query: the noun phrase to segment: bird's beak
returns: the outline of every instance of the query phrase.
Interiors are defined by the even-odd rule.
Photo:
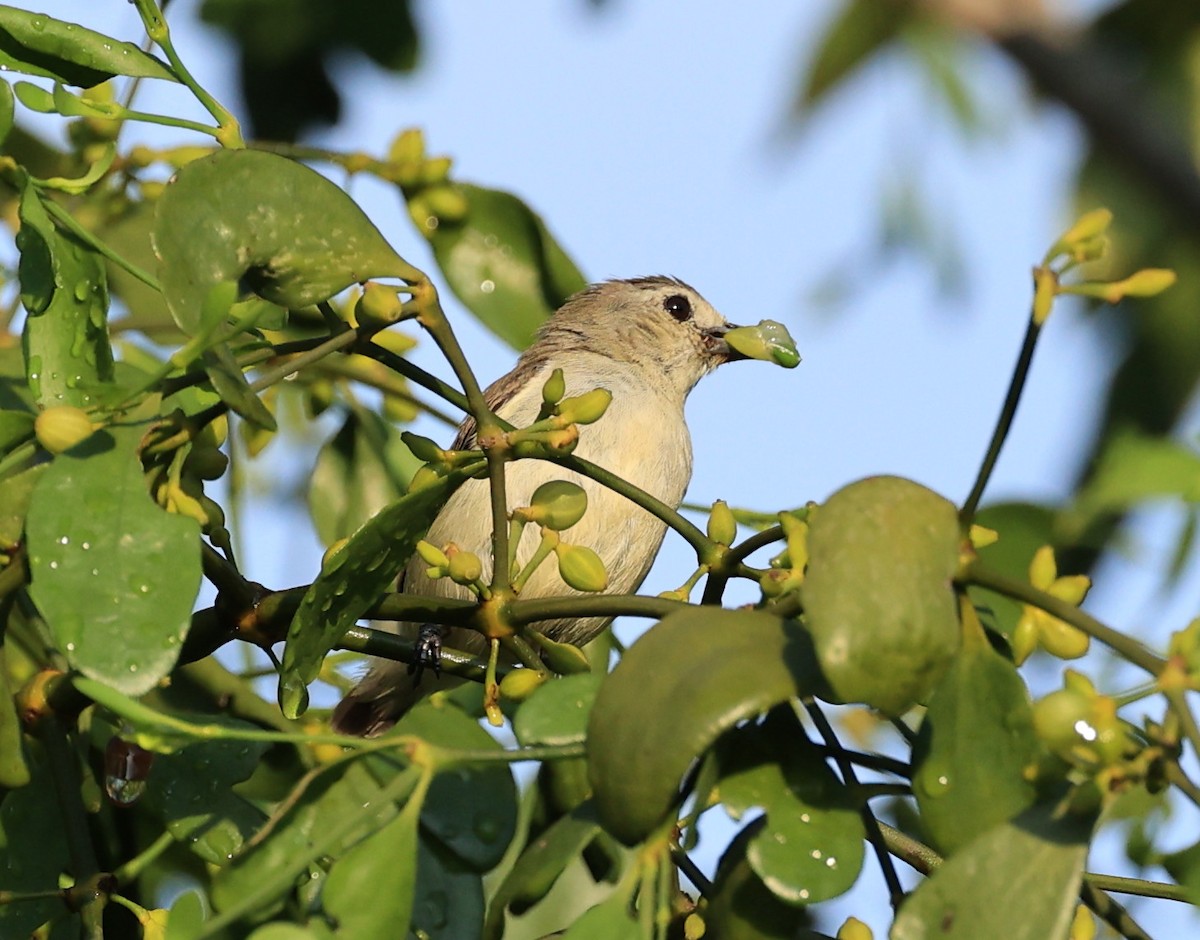
[[[732,330],[740,328],[734,324],[727,323],[716,327],[706,328],[702,332],[704,346],[709,355],[721,362],[747,359],[749,357],[733,349],[725,339],[725,335]]]

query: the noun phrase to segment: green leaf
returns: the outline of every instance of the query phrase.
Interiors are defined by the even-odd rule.
[[[865,703],[888,714],[899,715],[929,694],[956,654],[961,641],[956,599],[950,581],[958,566],[961,537],[954,505],[925,487],[900,477],[879,476],[853,483],[832,495],[813,515],[808,536],[809,564],[801,590],[807,625],[814,638],[823,671],[839,701]]]
[[[809,636],[800,626],[761,612],[701,608],[675,612],[644,634],[627,652],[599,690],[588,726],[588,761],[599,817],[607,830],[626,844],[635,844],[652,832],[678,803],[680,780],[696,758],[705,752],[723,731],[792,697],[811,694],[823,687]]]
[[[526,348],[533,340],[537,327],[570,296],[587,285],[584,277],[549,232],[541,218],[515,195],[468,184],[457,184],[456,189],[466,195],[469,209],[462,221],[440,223],[429,235],[434,255],[454,295],[495,334],[518,350]]]
[[[280,706],[288,717],[296,717],[307,708],[307,685],[317,677],[323,659],[344,634],[390,586],[448,498],[478,467],[453,471],[400,498],[373,517],[324,563],[322,570],[304,596],[289,628],[279,687]]]
[[[952,855],[977,836],[1031,806],[1036,798],[1035,788],[1023,773],[1039,754],[1027,689],[1012,663],[992,650],[980,632],[971,630],[960,655],[932,694],[913,753],[915,770],[913,782],[924,830],[938,849]]]
[[[152,772],[153,786],[148,788],[145,801],[149,810],[163,821],[171,835],[207,863],[219,866],[227,865],[267,819],[262,811],[230,789],[233,785],[249,778],[269,745],[242,741],[212,740],[190,744],[173,753],[156,755]],[[249,723],[205,714],[201,721],[244,730],[254,728]]]
[[[525,847],[491,899],[483,934],[484,940],[499,940],[504,931],[506,910],[519,915],[544,898],[571,862],[578,858],[586,847],[601,831],[592,806],[586,804],[557,820]]]
[[[79,87],[92,87],[118,75],[179,81],[168,65],[138,47],[72,23],[0,4],[0,69],[50,78]]]
[[[99,255],[67,235],[59,232],[51,221],[32,182],[26,180],[20,203],[21,228],[17,236],[22,302],[28,313],[22,335],[28,383],[40,408],[66,404],[84,407],[92,403],[96,385],[112,381],[114,367],[107,326],[108,294],[103,263]]]
[[[977,516],[976,523],[998,532],[999,540],[978,550],[979,562],[991,569],[1021,580],[1028,580],[1030,564],[1037,550],[1044,545],[1054,545],[1055,514],[1050,508],[1028,503],[1005,503],[984,507]],[[1022,605],[999,593],[972,587],[968,593],[984,615],[984,620],[1010,638],[1022,611]]]
[[[827,765],[823,755],[809,742],[790,711],[771,713],[762,726],[738,729],[720,744],[722,770],[718,795],[735,820],[757,806],[766,812],[765,822],[748,842],[746,856],[753,870],[777,898],[798,906],[837,897],[853,886],[863,863],[865,829],[855,801]]]
[[[137,451],[145,426],[131,425],[98,431],[77,447],[58,456],[39,480],[28,511],[27,531],[32,596],[71,666],[129,696],[140,696],[171,672],[189,625],[201,575],[198,525],[194,520],[162,511],[148,496]]]
[[[24,787],[31,782],[31,771],[25,754],[22,725],[16,709],[5,646],[0,645],[0,788],[8,790]],[[0,600],[0,616],[6,621],[10,605]]]
[[[750,844],[761,835],[765,821],[760,819],[749,824],[731,842],[720,860],[709,905],[703,916],[709,934],[715,937],[735,937],[739,940],[806,940],[811,934],[798,932],[809,922],[809,917],[803,908],[784,903],[763,884],[747,860],[747,851]]]
[[[278,428],[274,415],[253,390],[226,343],[206,350],[202,357],[205,370],[214,389],[224,402],[234,411],[255,427],[271,432]]]
[[[514,835],[517,823],[517,793],[511,770],[506,764],[478,764],[439,774],[431,785],[421,818],[422,831],[475,871],[487,871],[499,863]],[[458,709],[445,703],[425,700],[403,716],[390,734],[413,735],[442,747],[476,751],[502,751],[502,746],[473,719]]]
[[[354,409],[348,413],[342,427],[320,450],[310,479],[308,506],[322,544],[329,545],[348,536],[362,525],[377,511],[402,496],[420,463],[403,443],[393,425],[367,409]]]
[[[630,914],[628,900],[621,892],[617,892],[607,900],[591,908],[572,924],[562,936],[564,940],[641,940],[645,935],[642,929]]]
[[[422,834],[418,841],[417,870],[410,928],[414,934],[442,940],[480,940],[485,905],[482,877],[464,865],[456,856],[441,849]]]
[[[198,892],[194,891],[185,891],[176,898],[169,911],[165,940],[192,940],[200,934],[204,919],[204,904]]]
[[[901,28],[912,13],[904,4],[880,3],[875,0],[850,0],[844,4],[824,34],[810,65],[794,109],[798,115],[811,110],[827,93],[847,79],[874,55],[898,37]]]
[[[58,886],[59,875],[70,867],[62,813],[55,796],[55,787],[46,763],[33,764],[31,784],[6,794],[0,804],[0,881],[6,890],[20,893],[53,890]],[[63,913],[63,903],[58,897],[0,905],[0,934],[9,937],[28,937],[41,924]]]
[[[6,81],[0,80],[0,118],[0,145],[6,140],[14,125],[15,102],[12,88]]]
[[[1187,889],[1190,902],[1194,904],[1200,904],[1200,841],[1180,850],[1161,857],[1161,864],[1176,882]]]
[[[585,741],[588,721],[593,703],[605,676],[595,673],[578,673],[548,681],[538,688],[529,699],[520,705],[513,720],[513,732],[522,745],[528,746],[537,744],[558,746]]]
[[[302,308],[324,300],[355,283],[374,277],[421,278],[420,273],[396,254],[366,215],[341,188],[302,164],[266,152],[250,150],[222,150],[182,167],[159,198],[152,238],[164,293],[175,322],[189,335],[197,329],[202,303],[213,285],[222,281],[238,281],[243,287],[284,308]]]
[[[893,924],[890,940],[966,940],[1037,940],[1066,937],[1076,908],[1093,820],[1070,814],[1055,817],[1053,806],[1040,804],[979,836],[946,862],[910,895]],[[1019,912],[1019,916],[997,916],[997,912]]]

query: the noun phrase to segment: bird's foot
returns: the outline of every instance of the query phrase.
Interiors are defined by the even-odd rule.
[[[439,624],[427,623],[419,627],[416,643],[416,658],[408,667],[408,674],[412,676],[414,686],[419,686],[425,668],[431,668],[435,676],[440,677],[442,641],[448,633],[447,628]]]

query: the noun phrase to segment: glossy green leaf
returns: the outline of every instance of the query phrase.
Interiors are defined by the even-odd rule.
[[[586,286],[586,280],[547,229],[542,219],[517,197],[505,192],[461,183],[455,188],[468,198],[468,214],[460,221],[440,223],[429,237],[437,261],[452,291],[481,322],[516,349],[523,349],[531,343],[539,325],[571,295]]]
[[[309,510],[322,543],[328,545],[353,533],[380,509],[401,497],[420,464],[404,444],[394,426],[371,411],[357,409],[348,413],[342,426],[320,450],[310,480],[308,495]]]
[[[749,841],[745,854],[752,868],[774,895],[791,904],[802,905],[839,896],[853,885],[863,864],[865,830],[856,802],[790,714],[772,713],[762,726],[738,729],[720,744],[721,764],[720,800],[737,820],[756,807],[766,812],[765,821]]]
[[[1052,807],[1040,804],[979,836],[946,862],[909,897],[896,918],[889,938],[896,940],[1030,940],[1066,937],[1076,907],[1093,821],[1070,814],[1056,818]],[[1019,912],[1019,916],[997,916],[997,912]]]
[[[642,940],[645,935],[641,927],[631,916],[627,899],[618,892],[607,900],[591,908],[571,925],[562,936],[563,940]]]
[[[804,909],[783,902],[763,884],[747,859],[748,846],[763,832],[764,820],[756,820],[739,832],[727,847],[719,863],[709,904],[703,915],[707,930],[706,936],[737,938],[741,940],[807,940],[810,934],[801,930],[810,920]]]
[[[441,774],[434,779],[425,802],[421,820],[422,831],[475,871],[487,871],[499,863],[514,835],[517,823],[517,793],[511,770],[506,764],[481,764]],[[403,716],[391,733],[414,735],[442,747],[476,751],[502,751],[502,746],[471,717],[449,704],[425,700]]]
[[[579,858],[585,848],[602,830],[589,803],[558,819],[525,846],[520,855],[493,895],[489,907],[483,933],[484,940],[498,940],[503,935],[507,910],[519,915],[544,898],[571,862]]]
[[[281,706],[288,717],[296,717],[307,708],[306,686],[316,678],[323,659],[344,634],[392,584],[446,500],[477,467],[467,471],[455,470],[400,498],[369,520],[343,545],[326,562],[302,600],[289,629],[279,688]]]
[[[267,819],[263,812],[231,789],[232,785],[248,779],[268,747],[265,743],[219,740],[192,743],[173,753],[157,755],[145,799],[148,809],[163,821],[171,835],[207,863],[219,866],[227,865]],[[249,723],[205,714],[202,721],[245,730],[254,728]]]
[[[376,276],[415,279],[421,275],[389,246],[372,222],[342,189],[304,165],[270,153],[251,150],[223,150],[185,165],[173,178],[159,199],[152,239],[164,293],[175,322],[189,335],[197,328],[201,306],[211,286],[222,281],[237,281],[246,289],[284,308],[301,308],[329,298],[350,285]]]
[[[55,228],[32,182],[27,182],[22,192],[20,207],[21,228],[17,236],[22,302],[28,313],[21,337],[29,386],[40,408],[66,404],[85,407],[92,403],[97,384],[112,381],[114,367],[107,326],[108,296],[103,262],[98,254]]]
[[[351,848],[331,867],[322,892],[322,904],[326,913],[335,919],[341,933],[356,940],[390,940],[407,935],[412,915],[416,880],[416,860],[423,791],[419,786],[398,814],[381,828]],[[387,884],[387,891],[379,890],[382,884]]]
[[[142,425],[131,425],[98,431],[75,448],[57,456],[36,486],[28,512],[27,530],[32,596],[71,666],[129,696],[140,696],[168,674],[177,660],[199,586],[201,574],[198,524],[192,519],[164,512],[149,499],[136,451],[145,429]]]
[[[808,111],[830,91],[842,83],[861,67],[875,54],[897,38],[901,28],[912,13],[903,4],[879,3],[874,0],[851,0],[843,5],[822,37],[810,64],[795,106],[797,115]]]
[[[806,623],[813,636],[824,674],[839,701],[864,703],[891,715],[901,714],[929,693],[955,656],[961,642],[957,606],[950,580],[958,566],[960,538],[956,509],[949,501],[921,485],[899,477],[882,476],[863,479],[836,492],[818,509],[810,524],[808,546],[810,559],[802,590]]]
[[[456,857],[428,839],[422,832],[418,842],[417,869],[410,929],[418,937],[424,936],[441,940],[480,940],[485,905],[482,877],[468,868]]]
[[[537,744],[560,746],[585,740],[588,721],[597,692],[605,677],[595,673],[579,673],[550,680],[537,689],[529,699],[520,705],[513,720],[513,730],[519,742],[526,746]]]
[[[1029,693],[1012,663],[995,652],[980,632],[969,631],[962,652],[933,692],[914,749],[914,786],[924,830],[938,850],[951,855],[980,834],[1031,806],[1036,796],[1034,786],[1023,774],[1041,750],[1033,731]]]
[[[0,5],[0,70],[17,72],[51,78],[79,87],[92,87],[118,75],[178,81],[168,65],[131,43],[120,41],[76,24],[5,5]]]
[[[165,940],[194,940],[200,933],[204,919],[204,904],[199,894],[194,891],[185,891],[176,898],[169,911]]]
[[[25,470],[0,479],[0,544],[11,545],[19,543],[25,530],[25,519],[29,504],[38,481],[50,465],[43,463],[39,463]]]
[[[32,783],[7,793],[0,804],[0,881],[6,890],[20,893],[55,890],[61,872],[69,869],[70,864],[62,814],[55,795],[55,789],[47,764],[38,761],[32,768]],[[29,937],[40,924],[64,912],[61,900],[53,898],[0,905],[0,935],[7,937]]]
[[[809,635],[797,625],[761,612],[697,608],[675,612],[645,633],[626,653],[597,694],[588,726],[588,764],[599,816],[606,830],[629,845],[640,841],[658,826],[678,802],[681,778],[696,758],[703,754],[723,731],[794,696],[812,694],[822,686]]]

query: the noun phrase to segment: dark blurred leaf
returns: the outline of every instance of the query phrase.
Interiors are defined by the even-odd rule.
[[[815,514],[808,536],[809,563],[802,590],[807,626],[814,638],[823,671],[839,701],[865,703],[888,714],[899,715],[930,693],[957,653],[961,640],[957,604],[950,580],[958,567],[961,536],[955,507],[943,497],[918,484],[900,477],[878,476],[855,482],[834,493]]]
[[[484,915],[484,894],[481,876],[463,865],[461,861],[422,835],[418,841],[417,872],[411,922],[411,930],[419,936],[426,936],[434,940],[480,940]]]
[[[268,140],[293,140],[309,125],[336,122],[340,112],[340,97],[330,78],[330,60],[349,51],[359,51],[390,71],[408,72],[416,66],[420,43],[408,0],[344,0],[336,5],[317,0],[206,0],[200,11],[203,19],[227,31],[239,46],[242,89],[255,135]]]
[[[934,87],[941,95],[961,130],[971,133],[979,130],[981,122],[979,111],[967,81],[963,58],[964,46],[961,32],[941,20],[930,17],[913,16],[905,26],[904,35],[909,48],[915,53]]]
[[[737,820],[756,807],[766,812],[765,820],[749,841],[745,857],[764,884],[780,899],[798,906],[839,896],[853,885],[862,866],[865,832],[856,802],[826,764],[824,757],[805,737],[802,729],[789,712],[773,712],[762,726],[740,728],[722,740],[718,752],[721,756],[720,800]]]
[[[28,312],[22,335],[29,386],[40,407],[68,404],[83,407],[93,403],[92,395],[99,383],[112,381],[113,363],[107,328],[108,293],[102,260],[96,253],[69,236],[59,233],[50,218],[33,183],[27,181],[22,193],[20,209],[21,227],[17,237],[22,302]]]
[[[913,788],[920,808],[922,825],[935,846],[945,854],[953,854],[972,839],[1032,805],[1036,796],[1034,786],[1023,774],[1039,753],[1027,689],[1011,662],[994,652],[978,629],[967,629],[963,651],[932,693],[913,753],[914,768]]]
[[[487,871],[499,863],[513,837],[517,822],[517,792],[510,767],[503,764],[481,764],[475,767],[439,774],[431,785],[421,818],[422,830],[475,871]],[[501,745],[474,720],[458,709],[443,703],[426,700],[405,714],[390,733],[414,735],[443,747],[477,751],[501,751]]]
[[[152,238],[166,301],[179,327],[190,334],[197,328],[203,303],[211,288],[222,281],[238,281],[244,288],[284,308],[300,308],[325,300],[351,284],[373,277],[411,277],[415,270],[396,254],[369,219],[344,191],[316,172],[296,162],[259,150],[224,150],[186,165],[176,174],[159,199]]]
[[[325,656],[367,609],[392,584],[446,500],[476,468],[469,471],[455,470],[398,499],[373,517],[327,560],[320,573],[307,591],[290,626],[283,660],[279,696],[285,714],[295,718],[307,708],[307,685],[315,679]]]
[[[1070,814],[1056,816],[1051,806],[1040,804],[979,836],[946,862],[910,895],[894,922],[890,936],[894,940],[927,940],[931,938],[985,940],[1009,940],[1066,937],[1079,899],[1079,892],[1093,820]],[[1010,912],[1010,916],[997,916],[997,912]]]
[[[911,8],[902,3],[880,2],[876,0],[846,0],[820,40],[794,106],[795,113],[800,116],[810,110],[832,89],[843,82],[876,53],[896,38],[904,22],[912,15]]]
[[[118,75],[154,78],[177,81],[169,66],[132,44],[120,41],[75,24],[0,4],[0,69],[51,78],[70,85],[91,87]]]
[[[0,118],[0,145],[4,142],[13,128],[15,105],[12,87],[6,81],[0,80]]]
[[[56,890],[60,873],[69,869],[68,849],[60,810],[55,795],[55,787],[45,763],[38,760],[32,767],[33,780],[29,785],[7,793],[0,804],[0,880],[5,890],[24,893]],[[0,905],[0,933],[7,937],[28,937],[42,923],[63,913],[62,901],[53,897],[48,899],[30,900]]]
[[[240,741],[212,740],[190,744],[171,754],[158,754],[149,778],[145,801],[151,812],[162,820],[173,837],[186,845],[209,865],[224,866],[237,854],[266,820],[264,812],[231,790],[232,785],[248,779],[267,748],[266,744]],[[248,723],[212,715],[203,715],[202,722],[246,730],[255,728]]]
[[[752,841],[762,833],[764,822],[760,819],[748,825],[730,842],[719,863],[714,882],[714,891],[704,915],[705,922],[714,937],[735,937],[739,940],[802,940],[809,934],[800,932],[810,921],[805,908],[785,904],[764,885],[747,860],[747,850]]]
[[[256,428],[270,432],[277,430],[277,424],[274,415],[254,391],[227,344],[223,344],[206,350],[202,358],[205,370],[214,389],[223,401],[235,412]]]
[[[321,542],[327,546],[353,533],[376,512],[402,495],[420,463],[403,443],[394,427],[370,410],[356,409],[349,412],[341,428],[319,451],[307,494],[309,509]]]
[[[1191,903],[1200,905],[1200,841],[1181,850],[1166,855],[1161,858],[1161,864],[1174,880],[1187,889]]]
[[[579,857],[585,848],[601,831],[590,803],[559,819],[524,847],[513,866],[494,893],[490,902],[483,934],[484,940],[499,940],[504,931],[506,910],[519,915],[545,897],[570,863]]]
[[[6,791],[26,786],[31,782],[31,771],[25,754],[22,725],[16,707],[5,647],[0,644],[0,787]],[[6,620],[10,605],[0,599],[0,616]]]
[[[547,229],[542,219],[517,197],[505,192],[461,183],[455,187],[467,197],[469,209],[463,220],[439,223],[429,236],[436,259],[453,292],[491,331],[517,349],[524,349],[532,340],[539,325],[571,295],[586,286],[586,280]]]
[[[651,832],[678,801],[681,777],[723,731],[792,697],[812,694],[822,685],[809,635],[797,625],[760,612],[699,608],[675,612],[645,633],[626,653],[600,689],[590,717],[588,733],[588,764],[599,816],[607,830],[627,844],[637,843]]]
[[[143,695],[169,673],[177,660],[200,583],[199,527],[194,519],[163,512],[148,495],[136,451],[146,427],[131,425],[98,431],[75,448],[57,456],[36,486],[28,513],[27,531],[32,596],[71,666],[129,696]]]

